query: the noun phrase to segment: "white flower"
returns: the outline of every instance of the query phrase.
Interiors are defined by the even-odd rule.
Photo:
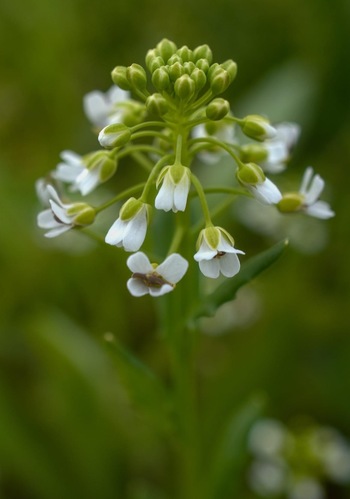
[[[266,159],[260,163],[265,172],[278,173],[285,169],[285,165],[289,158],[291,151],[298,139],[300,134],[300,126],[294,123],[280,123],[275,125],[276,135],[273,139],[268,140],[264,142],[263,147],[265,148],[267,155]]]
[[[213,128],[213,133],[210,133],[205,125],[201,124],[193,128],[192,131],[193,138],[198,138],[213,137],[227,144],[235,144],[235,139],[234,126],[230,123],[231,124],[223,123],[209,123]],[[201,150],[198,154],[198,156],[204,163],[209,164],[214,164],[218,162],[224,154],[228,154],[224,150],[218,147],[208,144],[206,149]]]
[[[116,169],[116,162],[109,157],[108,154],[103,151],[94,152],[83,157],[72,151],[65,150],[61,153],[61,157],[64,161],[59,163],[52,175],[54,179],[70,184],[70,189],[72,192],[79,191],[84,196],[91,192],[101,183],[107,180],[113,175]]]
[[[215,278],[219,277],[220,272],[227,277],[232,277],[238,273],[240,269],[240,263],[237,254],[244,254],[243,251],[235,249],[233,238],[223,229],[219,227],[209,227],[202,230],[199,236],[198,242],[199,249],[193,258],[199,263],[200,270],[206,277]]]
[[[299,192],[303,199],[301,209],[306,213],[311,216],[322,219],[327,219],[332,217],[336,214],[331,209],[328,203],[323,201],[319,201],[318,199],[324,189],[325,183],[323,179],[318,174],[314,175],[312,167],[308,167],[304,174]]]
[[[137,251],[142,245],[146,236],[148,219],[148,207],[149,206],[134,198],[130,198],[122,207],[120,210],[119,217],[110,228],[105,238],[105,243],[119,247],[124,247],[125,251],[132,252]]]
[[[50,206],[50,191],[48,190],[48,186],[50,185],[47,179],[43,178],[39,178],[35,183],[35,188],[37,196],[42,205],[47,207]]]
[[[49,229],[45,234],[46,237],[51,238],[58,236],[78,225],[82,226],[91,224],[95,217],[95,210],[85,203],[71,203],[67,204],[62,202],[53,186],[47,185],[47,191],[50,196],[49,202],[50,204],[50,208],[39,213],[37,219],[38,226],[43,229]]]
[[[155,200],[155,206],[157,209],[161,209],[167,212],[171,210],[174,212],[180,211],[184,211],[186,207],[188,195],[191,183],[190,176],[190,171],[188,168],[181,165],[172,165],[164,168],[161,172],[157,181],[157,188],[161,181],[163,182]]]
[[[113,123],[121,122],[123,117],[123,108],[119,105],[130,98],[129,92],[121,89],[114,84],[106,93],[97,90],[89,93],[84,96],[83,103],[84,110],[86,115],[93,125],[94,125],[98,128],[102,128]]]
[[[128,289],[132,295],[137,297],[149,294],[154,297],[163,295],[173,290],[176,284],[180,281],[187,271],[188,263],[182,256],[176,253],[167,257],[162,264],[158,265],[151,264],[147,256],[141,251],[130,256],[127,261],[127,265],[132,272],[132,277],[128,280],[127,285]]]
[[[237,172],[237,178],[240,183],[251,192],[256,199],[265,204],[277,204],[282,198],[282,194],[274,183],[265,176],[262,169],[257,165],[253,163],[247,163],[240,167]]]

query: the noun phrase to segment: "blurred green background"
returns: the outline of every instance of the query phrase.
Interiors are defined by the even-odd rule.
[[[156,334],[152,300],[145,298],[136,302],[125,290],[125,253],[89,244],[78,237],[54,242],[45,240],[35,224],[39,208],[33,182],[56,166],[61,150],[70,149],[82,154],[97,147],[82,108],[82,95],[94,89],[107,90],[111,84],[110,72],[116,64],[143,63],[145,53],[164,37],[192,47],[208,42],[219,62],[232,57],[238,64],[238,78],[226,93],[236,114],[265,113],[273,120],[297,120],[303,127],[302,136],[290,166],[287,185],[297,186],[305,167],[310,164],[327,180],[326,199],[331,202],[337,218],[308,226],[280,261],[247,289],[237,313],[248,317],[232,327],[230,320],[224,334],[202,334],[198,351],[198,375],[200,380],[202,424],[208,447],[215,432],[230,411],[254,392],[266,392],[268,399],[266,413],[287,422],[301,415],[336,427],[350,439],[350,335],[349,326],[350,236],[349,211],[350,105],[349,29],[350,3],[346,0],[215,0],[158,1],[64,0],[0,1],[1,74],[0,79],[0,262],[1,268],[0,335],[0,497],[12,499],[51,498],[124,498],[139,499],[173,497],[172,456],[155,416],[138,415],[138,403],[144,410],[153,395],[142,389],[132,401],[122,379],[127,375],[103,341],[104,333],[111,332],[157,372],[167,372],[161,342]],[[238,221],[231,226],[240,247],[254,253],[271,245],[273,237],[251,233]],[[331,497],[350,497],[339,488]],[[241,497],[248,497],[241,474]],[[221,330],[217,322],[210,330]]]

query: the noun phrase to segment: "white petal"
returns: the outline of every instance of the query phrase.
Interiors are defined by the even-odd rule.
[[[313,204],[309,206],[304,209],[305,213],[306,213],[311,216],[322,219],[327,219],[331,218],[336,215],[335,214],[332,210],[327,202],[322,201],[318,201]]]
[[[316,202],[322,192],[324,188],[325,183],[323,179],[318,175],[315,175],[311,183],[311,185],[309,189],[305,194],[305,203],[306,205],[310,205]]]
[[[84,168],[76,180],[76,185],[79,190],[83,196],[89,194],[99,183],[99,168],[95,168],[91,169]]]
[[[211,278],[215,278],[219,277],[220,273],[220,264],[217,258],[215,258],[211,260],[203,260],[199,262],[199,267],[202,273],[207,277]]]
[[[73,167],[76,166],[83,166],[82,156],[78,154],[73,151],[67,150],[65,150],[60,153],[60,157],[63,159],[64,163],[68,164],[68,165]]]
[[[219,260],[220,265],[220,269],[223,275],[227,277],[232,277],[238,273],[240,269],[240,263],[238,258],[236,254],[230,254],[228,253],[223,256],[218,258]]]
[[[279,190],[273,182],[266,178],[264,182],[253,187],[252,192],[256,198],[265,204],[276,204],[282,199],[282,195]]]
[[[133,252],[138,250],[142,245],[146,236],[147,228],[147,212],[145,208],[142,208],[136,215],[135,217],[128,222],[124,232],[123,243],[124,250]]]
[[[51,209],[50,209],[42,211],[38,214],[37,219],[37,223],[39,227],[45,229],[49,229],[57,227],[63,225],[56,221],[54,217]]]
[[[108,100],[111,104],[114,104],[127,101],[130,97],[130,92],[127,91],[120,88],[116,85],[114,85],[107,91],[106,95]]]
[[[295,123],[291,122],[283,122],[276,125],[275,124],[275,128],[277,132],[276,139],[283,141],[288,149],[290,149],[294,146],[298,139],[301,131],[301,129],[299,125]]]
[[[184,177],[175,187],[174,192],[174,203],[176,211],[185,211],[188,196],[190,185],[190,181],[187,175],[185,175],[185,179]]]
[[[308,189],[309,184],[313,175],[313,169],[312,167],[308,167],[305,171],[299,191],[301,194],[306,195],[306,193]]]
[[[105,126],[106,118],[110,109],[110,106],[107,102],[105,97],[103,93],[99,91],[93,91],[84,96],[83,101],[83,105],[85,113],[89,120],[95,125],[99,127],[101,126]]]
[[[105,238],[105,242],[108,244],[112,245],[116,245],[120,244],[123,239],[125,230],[127,225],[127,222],[122,221],[119,217],[113,224],[110,228]]]
[[[173,208],[174,190],[174,186],[170,179],[167,173],[164,178],[163,183],[156,197],[155,202],[155,206],[157,209],[161,209],[167,212]]]
[[[179,254],[175,253],[167,257],[165,261],[156,268],[156,272],[158,273],[167,281],[174,284],[180,281],[185,274],[188,268],[188,262]]]
[[[58,180],[60,180],[64,182],[69,182],[67,183],[75,182],[76,178],[80,175],[83,170],[84,172],[84,167],[81,165],[72,165],[64,163],[59,163],[56,168],[56,169],[53,173],[53,177]]]
[[[266,122],[263,126],[265,131],[265,138],[270,139],[271,139],[275,138],[277,134],[277,130],[271,125],[267,123]]]
[[[174,287],[168,284],[164,284],[161,288],[149,288],[149,292],[151,296],[156,297],[161,296],[172,291],[174,288]]]
[[[50,200],[51,210],[52,208],[53,213],[57,218],[59,221],[65,224],[71,224],[72,222],[72,217],[68,216],[66,210],[54,202],[55,201]]]
[[[154,269],[149,260],[147,256],[142,252],[138,252],[133,254],[127,259],[127,265],[131,272],[135,273],[139,273],[146,274],[154,271]]]
[[[149,289],[140,279],[134,278],[130,278],[127,282],[127,287],[129,291],[133,296],[138,297],[145,295],[149,293]]]
[[[68,231],[73,227],[68,225],[62,225],[61,223],[60,227],[54,228],[49,231],[46,234],[45,232],[45,237],[50,238],[56,237]]]

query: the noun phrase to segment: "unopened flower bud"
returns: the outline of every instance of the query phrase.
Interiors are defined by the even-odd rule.
[[[195,83],[191,78],[189,75],[185,74],[184,75],[177,79],[174,86],[175,93],[180,99],[184,100],[188,100],[194,95],[196,88]]]
[[[144,69],[141,65],[137,64],[134,63],[126,69],[126,76],[132,87],[135,87],[141,91],[145,89],[147,84],[147,78],[146,73]]]
[[[115,84],[120,88],[123,90],[131,90],[131,85],[127,77],[127,68],[123,66],[118,66],[113,69],[113,70],[111,74],[112,79]]]
[[[157,49],[151,49],[147,51],[145,58],[145,62],[148,69],[152,72],[150,67],[154,59],[155,59],[158,57],[160,57],[159,52]]]
[[[205,85],[207,80],[205,73],[200,69],[199,68],[195,68],[192,72],[190,76],[191,78],[195,83],[197,92],[201,90]]]
[[[107,126],[101,130],[99,134],[98,139],[102,147],[109,148],[121,147],[128,143],[131,137],[131,132],[129,128],[123,124],[119,123],[115,123]]]
[[[186,45],[178,49],[176,53],[181,57],[184,62],[191,61],[193,61],[193,53],[191,49],[189,49]]]
[[[240,156],[242,161],[246,163],[253,162],[258,163],[262,162],[266,160],[268,156],[268,151],[263,145],[259,144],[252,143],[250,144],[246,144],[241,146],[240,152],[241,152]]]
[[[148,112],[152,115],[161,116],[165,115],[168,111],[168,105],[166,100],[162,95],[158,93],[154,93],[147,98],[146,103],[146,107]]]
[[[196,61],[196,67],[198,67],[200,69],[205,73],[207,73],[209,69],[209,64],[207,60],[203,58]]]
[[[90,225],[94,222],[96,214],[96,210],[86,203],[73,203],[67,210],[67,215],[72,218],[73,225],[78,226],[85,226]]]
[[[131,219],[144,207],[144,203],[137,199],[133,197],[130,197],[124,204],[121,208],[119,213],[120,219],[126,221]]]
[[[183,65],[185,72],[186,73],[190,75],[196,67],[194,63],[191,61],[187,61],[189,62],[185,62]]]
[[[180,63],[182,65],[184,61],[182,59],[179,55],[175,53],[175,54],[170,57],[167,62],[168,65],[172,65],[176,63]]]
[[[238,181],[244,185],[255,185],[264,182],[265,176],[262,169],[257,165],[253,163],[249,163],[239,168],[236,174]]]
[[[153,72],[152,78],[152,82],[155,88],[160,92],[166,90],[169,86],[170,82],[169,75],[165,68],[161,67],[157,69]]]
[[[164,39],[156,45],[158,46],[156,47],[159,52],[160,56],[164,59],[165,62],[176,52],[177,48],[176,44],[168,39]]]
[[[230,84],[234,80],[237,74],[237,65],[234,61],[230,59],[219,65],[228,72],[230,79]]]
[[[277,205],[276,205],[279,211],[283,213],[291,213],[299,211],[303,206],[304,201],[304,197],[297,192],[293,193],[288,193],[284,195]]]
[[[178,62],[175,62],[175,63],[170,66],[169,65],[168,71],[170,78],[174,83],[178,78],[179,78],[185,73],[185,69],[184,69],[183,65]]]
[[[116,159],[111,158],[108,152],[104,151],[98,151],[93,153],[86,155],[84,159],[85,161],[86,167],[90,172],[94,171],[98,172],[98,182],[101,183],[105,182],[111,178],[115,173],[117,168],[117,164]]]
[[[214,95],[221,94],[227,89],[231,82],[230,76],[228,72],[222,68],[218,67],[213,73],[211,78],[210,79],[210,86],[212,91]]]
[[[271,126],[268,120],[259,115],[247,115],[242,121],[240,125],[243,133],[247,136],[253,139],[261,141],[275,137],[276,133],[275,128]]]
[[[226,116],[229,113],[230,109],[230,105],[228,101],[221,98],[217,98],[215,99],[209,103],[206,109],[206,115],[208,119],[215,121],[220,120]]]
[[[158,56],[159,57],[154,57],[150,62],[148,66],[149,71],[152,73],[157,69],[165,65],[163,58],[162,60],[162,57]]]
[[[193,57],[196,62],[201,59],[203,59],[207,61],[209,66],[211,64],[212,60],[212,52],[210,48],[207,44],[205,44],[195,48],[193,52]]]

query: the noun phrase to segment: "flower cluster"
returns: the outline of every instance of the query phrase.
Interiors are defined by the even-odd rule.
[[[265,174],[283,172],[300,132],[299,127],[293,123],[272,124],[263,116],[249,115],[242,118],[236,117],[231,111],[229,102],[220,96],[236,78],[237,68],[235,61],[213,62],[212,52],[208,45],[201,45],[192,50],[186,46],[178,47],[171,40],[163,39],[155,48],[148,51],[145,60],[146,70],[142,65],[118,66],[112,71],[113,86],[106,92],[94,91],[84,97],[84,110],[98,137],[100,148],[85,155],[80,155],[72,151],[62,151],[61,161],[45,180],[38,181],[37,191],[47,208],[38,215],[38,226],[47,230],[46,237],[54,237],[70,230],[91,225],[99,214],[114,204],[123,201],[116,220],[106,233],[105,242],[134,253],[127,262],[132,274],[127,286],[134,297],[148,293],[156,297],[172,290],[187,270],[187,262],[179,254],[191,229],[178,213],[190,210],[190,202],[198,197],[203,214],[199,231],[194,258],[203,274],[208,278],[232,277],[240,271],[239,254],[245,254],[236,248],[232,235],[224,228],[214,225],[207,201],[207,192],[225,193],[233,199],[240,195],[254,198],[262,203],[275,206],[281,213],[301,212],[319,218],[331,218],[334,214],[327,203],[318,199],[325,185],[319,175],[314,176],[312,168],[307,169],[299,191],[282,194],[279,189]],[[84,197],[115,176],[118,166],[128,155],[147,171],[148,177],[141,183],[119,193],[98,207],[79,201],[62,202],[67,192],[71,196],[78,194]],[[177,214],[179,222],[169,246],[168,256],[161,265],[151,264],[146,255],[139,251],[145,242],[154,209]],[[203,187],[200,174],[193,174],[199,162],[217,167],[223,154],[232,160],[232,185]],[[235,131],[238,127],[246,138],[241,144]]]
[[[299,425],[291,430],[279,421],[271,419],[264,419],[257,422],[253,427],[249,436],[249,446],[254,457],[249,474],[249,481],[252,488],[259,496],[272,498],[277,497],[288,497],[288,499],[325,499],[325,493],[323,485],[328,482],[344,485],[350,483],[350,444],[335,428],[315,424]]]

